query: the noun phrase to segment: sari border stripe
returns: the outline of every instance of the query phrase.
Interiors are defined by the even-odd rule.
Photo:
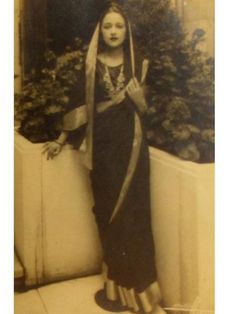
[[[133,138],[132,150],[128,167],[125,179],[122,186],[118,199],[118,200],[112,214],[109,223],[111,223],[112,222],[119,211],[120,208],[124,200],[127,193],[134,174],[137,164],[139,157],[140,150],[142,141],[142,129],[140,119],[137,113],[135,111],[135,118],[134,116],[135,121],[134,140]]]
[[[137,312],[140,311],[144,311],[144,313],[149,313],[154,310],[157,305],[158,305],[162,298],[160,289],[159,285],[157,281],[155,281],[148,286],[144,291],[140,292],[136,292],[134,288],[129,289],[123,286],[119,285],[113,280],[109,279],[107,275],[108,266],[104,263],[103,268],[103,273],[105,284],[105,288],[107,299],[114,301],[120,301],[123,306],[126,306],[133,311]]]

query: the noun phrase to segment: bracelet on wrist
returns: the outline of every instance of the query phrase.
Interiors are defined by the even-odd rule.
[[[63,144],[65,143],[60,143],[59,141],[55,140],[53,141],[61,146],[65,145]]]

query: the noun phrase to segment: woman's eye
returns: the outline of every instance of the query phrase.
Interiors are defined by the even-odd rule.
[[[122,24],[117,24],[116,27],[120,29],[123,29],[124,27],[124,25]]]
[[[110,29],[112,27],[111,24],[106,24],[102,26],[104,27],[102,28],[106,29]]]
[[[103,27],[103,29],[111,29],[113,26],[113,25],[111,24],[104,24]],[[119,29],[123,29],[125,26],[122,24],[118,24],[114,25],[114,26],[115,27]]]

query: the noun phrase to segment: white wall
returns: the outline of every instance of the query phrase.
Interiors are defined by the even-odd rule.
[[[47,161],[41,153],[43,144],[33,144],[17,134],[15,140],[15,203],[15,243],[18,254],[26,270],[26,281],[28,285],[42,283],[94,273],[100,269],[101,261],[101,249],[96,227],[91,210],[93,202],[92,195],[88,173],[80,161],[78,152],[67,146],[55,160]],[[151,185],[152,219],[153,231],[156,249],[157,270],[165,304],[172,307],[180,304],[186,308],[197,307],[202,309],[213,310],[214,306],[214,209],[213,205],[214,183],[214,164],[199,165],[191,162],[183,161],[157,149],[150,148],[151,166]]]
[[[151,167],[151,184],[153,231],[156,244],[157,264],[161,286],[166,304],[176,307],[179,304],[188,309],[192,307],[208,310],[214,310],[214,198],[214,164],[199,164],[183,161],[162,151],[150,147]]]
[[[92,212],[93,201],[88,172],[79,160],[78,152],[67,146],[59,156],[53,161],[48,161],[42,154],[43,144],[32,144],[24,138],[16,133],[15,138],[15,242],[16,250],[26,272],[26,285],[33,285],[81,276],[98,272],[101,264],[102,254],[96,226]]]

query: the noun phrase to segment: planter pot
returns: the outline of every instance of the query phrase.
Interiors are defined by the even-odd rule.
[[[53,160],[47,161],[46,157],[42,155],[43,144],[33,144],[17,133],[15,137],[15,247],[19,257],[25,269],[25,284],[29,286],[91,274],[99,272],[102,258],[101,248],[94,218],[91,209],[93,205],[93,201],[88,172],[79,160],[79,153],[69,146],[65,146],[61,154]]]
[[[80,160],[80,153],[69,146],[65,146],[61,154],[52,161],[48,161],[41,153],[43,144],[32,144],[20,135],[16,133],[15,143],[15,244],[18,255],[25,268],[26,284],[31,285],[95,273],[100,269],[102,254],[95,222],[91,210],[93,203],[88,172]],[[180,306],[194,310],[213,310],[214,272],[214,217],[213,194],[214,164],[198,164],[181,160],[155,148],[150,148],[151,174],[152,225],[156,251],[156,260],[159,278],[165,305],[176,308]]]
[[[184,307],[198,312],[198,310],[213,310],[214,306],[214,191],[214,164],[199,164],[181,160],[169,154],[154,148],[150,148],[151,168],[151,191],[153,232],[156,248],[156,255],[157,267],[165,304],[172,307]]]

